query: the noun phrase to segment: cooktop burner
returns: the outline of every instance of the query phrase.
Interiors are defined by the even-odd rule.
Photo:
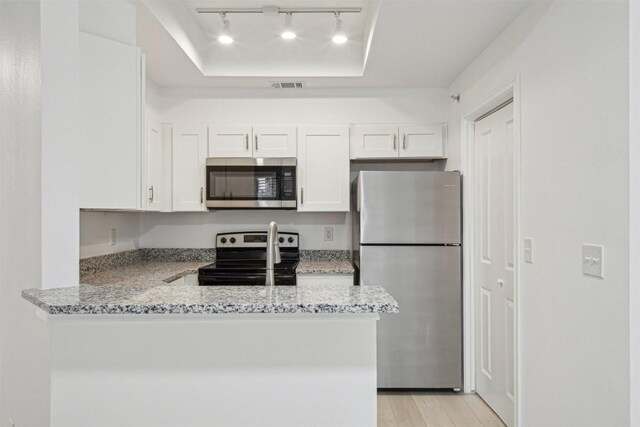
[[[216,262],[200,268],[198,277],[200,286],[264,286],[266,278],[266,232],[219,233],[216,238]],[[296,270],[299,260],[299,252],[298,245],[299,237],[297,233],[278,233],[278,238],[282,262],[274,265],[274,273],[276,280],[276,285],[296,285]]]

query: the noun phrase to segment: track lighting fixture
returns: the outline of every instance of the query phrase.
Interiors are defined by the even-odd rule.
[[[336,25],[332,38],[333,44],[344,44],[349,40],[343,29],[343,22],[341,17],[341,13],[361,13],[363,8],[357,7],[319,8],[280,8],[277,6],[264,6],[260,8],[196,8],[196,12],[206,14],[210,13],[215,14],[220,14],[223,24],[223,28],[218,37],[218,41],[222,44],[231,44],[234,40],[231,34],[229,21],[226,17],[227,13],[246,14],[263,14],[267,16],[276,16],[280,14],[285,14],[285,22],[281,33],[281,37],[286,40],[296,39],[297,35],[292,26],[292,14],[333,14],[335,17]]]
[[[281,36],[284,39],[289,40],[294,39],[296,38],[296,34],[294,30],[293,31],[292,20],[292,15],[290,12],[285,15],[285,22]]]
[[[226,13],[222,12],[224,13],[220,13],[220,15],[222,19],[223,24],[223,28],[221,32],[218,37],[218,41],[223,44],[230,44],[234,41],[230,31],[230,25],[229,21],[226,17]]]
[[[339,12],[335,12],[336,23],[336,27],[332,40],[334,44],[344,44],[348,40],[346,35],[343,30],[342,25],[342,20]]]

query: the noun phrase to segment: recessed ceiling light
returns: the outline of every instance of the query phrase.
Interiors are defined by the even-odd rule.
[[[221,13],[221,15],[223,23],[223,29],[219,35],[218,37],[218,41],[222,44],[230,44],[234,41],[230,31],[230,24],[228,20],[226,19],[226,15],[225,13]]]
[[[334,34],[332,38],[333,43],[338,44],[342,44],[346,43],[348,39],[346,35],[343,30],[342,24],[342,20],[340,16],[340,13],[336,12],[335,14],[336,20],[336,28],[334,32]]]
[[[293,31],[292,20],[292,14],[288,12],[285,16],[285,22],[281,36],[284,39],[289,40],[294,39],[296,38],[296,34],[294,30]]]

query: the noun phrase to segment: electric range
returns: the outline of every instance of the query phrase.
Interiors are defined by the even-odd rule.
[[[266,278],[266,252],[267,232],[238,232],[234,233],[221,233],[216,235],[216,262],[200,268],[198,274],[199,285],[204,286],[264,286]],[[278,239],[282,262],[274,265],[275,285],[296,286],[296,270],[299,260],[299,233],[278,232]]]

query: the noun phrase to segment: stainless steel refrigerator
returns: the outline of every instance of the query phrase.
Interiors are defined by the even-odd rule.
[[[381,315],[377,332],[378,388],[443,388],[456,389],[462,387],[462,293],[461,254],[461,175],[457,172],[391,172],[361,171],[353,183],[354,223],[353,259],[362,286],[383,285],[399,303],[400,313]]]

